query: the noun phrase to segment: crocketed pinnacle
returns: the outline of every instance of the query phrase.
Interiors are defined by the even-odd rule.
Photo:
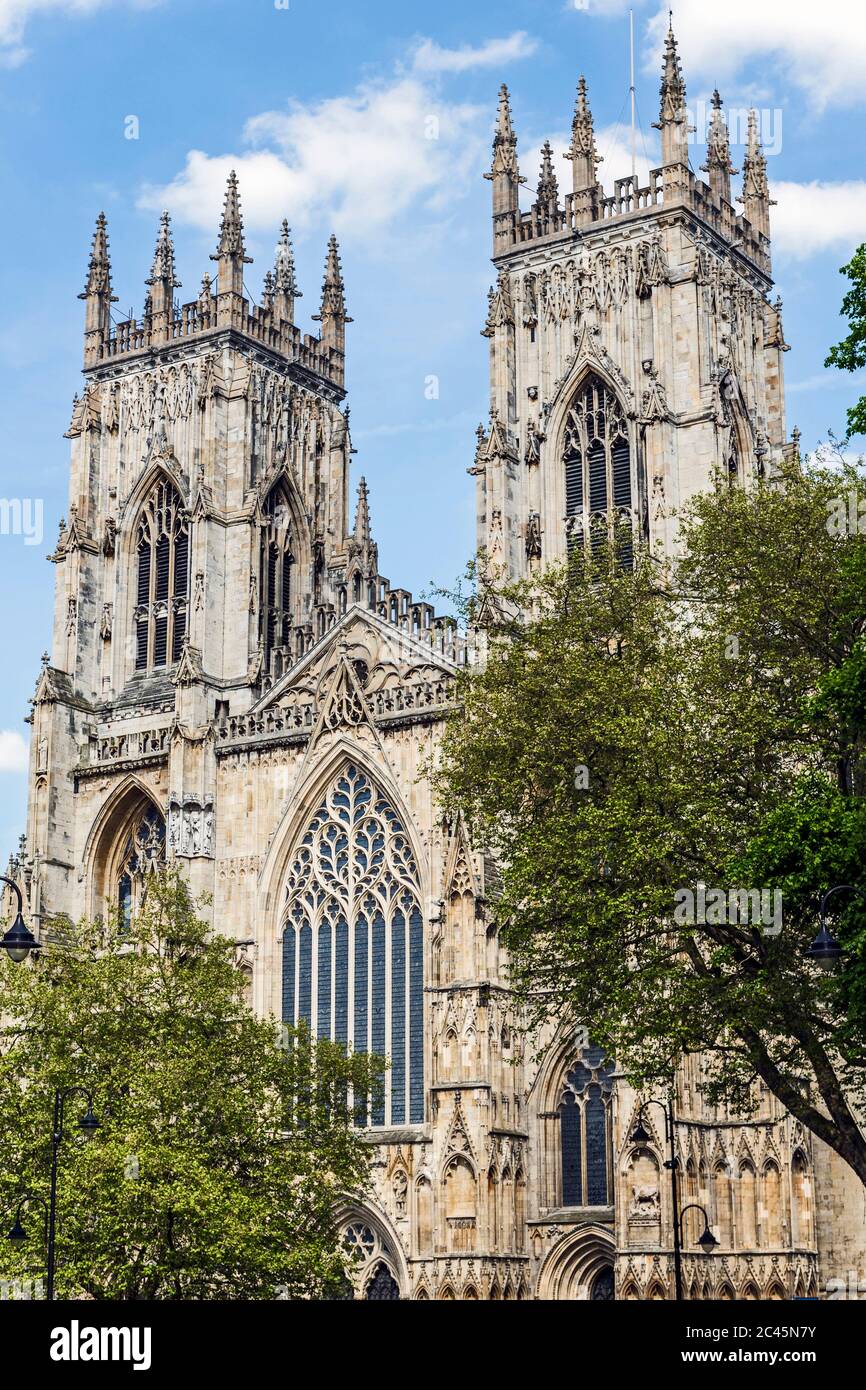
[[[155,253],[150,276],[145,283],[150,286],[160,284],[169,289],[180,287],[181,282],[176,278],[175,256],[171,230],[171,220],[168,211],[164,210],[161,215]]]
[[[251,258],[246,255],[238,183],[236,172],[232,170],[228,177],[218,245],[216,253],[210,259],[217,260],[225,258],[237,260],[244,263],[251,263]]]

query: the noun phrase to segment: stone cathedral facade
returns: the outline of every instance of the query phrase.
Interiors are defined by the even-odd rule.
[[[84,384],[72,410],[70,504],[53,555],[56,585],[53,639],[33,696],[29,820],[13,872],[25,889],[34,926],[55,914],[135,913],[154,866],[180,861],[194,890],[211,894],[214,927],[233,934],[253,1007],[391,1059],[384,1102],[366,1117],[374,1152],[372,1190],[340,1212],[360,1297],[450,1299],[653,1299],[673,1296],[672,1216],[661,1113],[646,1111],[647,1142],[631,1140],[639,1098],[588,1037],[557,1037],[537,1052],[516,1026],[501,947],[487,920],[497,874],[457,824],[445,823],[419,770],[434,747],[468,649],[450,621],[381,575],[363,479],[353,496],[344,370],[347,315],[337,242],[329,244],[316,338],[295,326],[298,287],[286,224],[257,306],[244,297],[245,247],[238,186],[229,177],[212,278],[205,274],[198,297],[178,308],[171,224],[163,214],[142,319],[115,322],[106,220],[98,218],[84,293]],[[488,302],[491,410],[473,456],[479,547],[502,572],[518,577],[588,541],[593,524],[627,518],[635,534],[671,547],[673,510],[721,467],[743,486],[797,449],[785,436],[781,303],[771,298],[768,182],[755,125],[744,160],[742,215],[734,209],[727,130],[717,97],[702,181],[690,170],[684,84],[673,35],[668,37],[661,91],[662,162],[646,186],[629,176],[603,190],[585,82],[579,83],[564,197],[547,145],[532,206],[520,210],[517,147],[506,88],[501,91],[491,166],[495,283]],[[863,1190],[769,1095],[748,1119],[706,1109],[695,1057],[678,1075],[676,1143],[684,1204],[701,1202],[720,1244],[706,1256],[686,1218],[683,1263],[687,1298],[770,1298],[815,1295],[828,1279],[865,1266]]]

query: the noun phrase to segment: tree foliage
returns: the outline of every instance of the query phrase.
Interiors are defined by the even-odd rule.
[[[243,1000],[243,983],[229,939],[211,935],[198,919],[181,876],[171,871],[151,881],[142,912],[129,930],[114,923],[55,924],[50,945],[29,965],[0,964],[0,1128],[4,1159],[0,1180],[0,1208],[9,1225],[21,1192],[47,1198],[54,1090],[80,1086],[90,1091],[101,1126],[92,1140],[83,1143],[77,1126],[86,1100],[77,1092],[67,1098],[64,1138],[59,1150],[57,1296],[105,1299],[247,1299],[331,1296],[345,1287],[345,1258],[334,1223],[335,1202],[365,1186],[368,1146],[352,1126],[351,1099],[381,1085],[381,1065],[253,1015]],[[23,1250],[0,1238],[0,1277],[18,1280],[45,1272],[43,1209],[33,1202],[21,1214],[29,1237]]]
[[[866,1145],[860,1126],[866,1078],[866,910],[856,894],[838,894],[831,905],[834,928],[846,951],[844,969],[825,975],[803,955],[817,931],[821,893],[840,882],[866,888],[866,703],[866,538],[838,520],[866,485],[861,467],[799,471],[745,490],[723,486],[694,498],[681,519],[681,555],[672,569],[643,552],[630,573],[617,565],[615,549],[505,588],[486,582],[477,598],[489,620],[487,661],[463,676],[461,707],[449,723],[435,776],[445,806],[465,815],[475,840],[500,861],[503,889],[492,909],[510,952],[513,980],[534,1026],[554,1017],[570,1027],[584,1024],[641,1086],[670,1076],[681,1054],[701,1052],[708,1058],[707,1097],[749,1109],[758,1077],[803,1123],[838,1151],[866,1182]],[[781,891],[782,923],[761,923],[745,898],[707,912],[707,921],[684,920],[679,893],[707,889]]]
[[[835,366],[848,371],[857,371],[866,366],[866,244],[859,247],[850,261],[841,268],[841,273],[849,279],[851,286],[842,299],[842,314],[849,320],[850,331],[843,340],[832,348],[825,362],[825,366]],[[848,411],[848,434],[866,434],[866,396],[862,396]]]

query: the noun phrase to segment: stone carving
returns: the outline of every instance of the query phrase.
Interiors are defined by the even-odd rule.
[[[406,1217],[408,1179],[405,1170],[400,1168],[395,1172],[392,1182],[392,1188],[394,1199],[395,1213],[398,1218]]]
[[[658,1186],[650,1185],[637,1185],[632,1187],[632,1196],[629,1208],[629,1219],[632,1223],[657,1221],[659,1215],[660,1199]]]
[[[649,383],[644,390],[642,397],[641,410],[642,419],[647,423],[668,419],[669,413],[665,389],[654,368],[649,371]]]
[[[542,539],[540,515],[536,512],[531,512],[526,525],[525,543],[526,555],[528,559],[540,559],[542,552]]]
[[[178,857],[199,858],[213,858],[214,816],[212,798],[202,801],[194,797],[172,797],[169,804],[168,825],[168,846]]]

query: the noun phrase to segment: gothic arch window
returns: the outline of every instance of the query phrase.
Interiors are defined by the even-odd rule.
[[[134,818],[121,842],[114,875],[115,901],[123,929],[129,929],[134,918],[143,905],[151,875],[165,867],[165,821],[155,806],[150,805]]]
[[[630,519],[632,506],[631,463],[628,423],[620,400],[599,376],[590,375],[585,378],[572,401],[565,421],[562,457],[565,478],[566,528],[570,548],[581,542],[596,551],[604,545],[618,518]],[[623,545],[621,557],[623,565],[630,567],[632,560],[631,544]]]
[[[160,668],[177,661],[180,657],[187,626],[189,575],[189,519],[183,508],[179,493],[167,478],[162,478],[154,487],[140,514],[137,535],[137,567],[135,621],[136,649],[136,670]]]
[[[399,1285],[395,1276],[393,1258],[390,1247],[374,1227],[364,1219],[359,1218],[351,1221],[343,1231],[343,1244],[353,1268],[356,1286],[365,1300],[398,1300],[400,1296]]]
[[[359,1124],[381,1126],[424,1122],[423,990],[423,932],[419,875],[406,830],[388,800],[357,765],[348,764],[329,788],[295,852],[288,875],[283,922],[283,1021],[290,1024],[305,1023],[316,1036],[332,1039],[352,1050],[389,1056],[383,1097],[355,1098]]]
[[[261,611],[260,624],[266,669],[270,671],[274,652],[289,647],[291,634],[293,601],[292,568],[294,562],[293,541],[289,506],[284,491],[278,486],[269,495],[264,506],[264,522],[261,535],[260,575]]]
[[[566,1077],[559,1109],[561,1141],[561,1205],[566,1206],[608,1206],[612,1200],[612,1156],[610,1107],[614,1066],[606,1062],[601,1048],[590,1046],[583,1050],[580,1059]]]

